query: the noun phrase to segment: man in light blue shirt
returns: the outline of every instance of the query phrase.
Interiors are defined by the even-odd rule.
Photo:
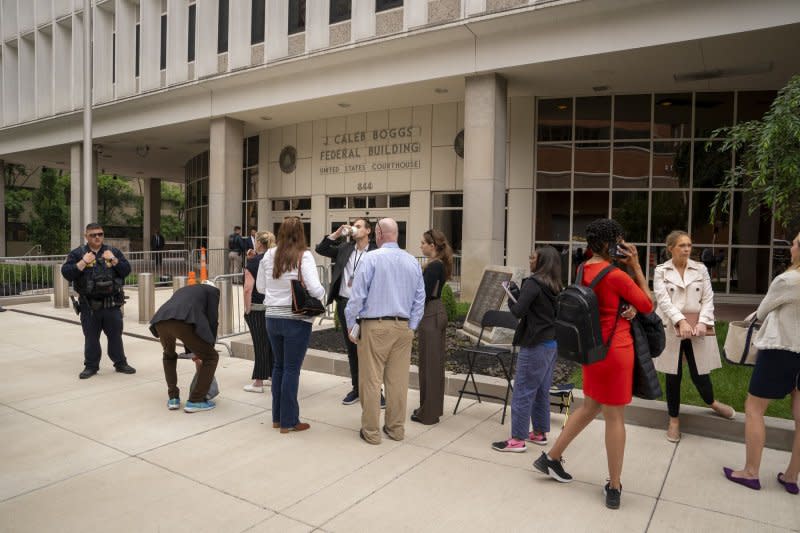
[[[353,342],[358,344],[359,390],[362,409],[362,421],[361,438],[372,445],[381,443],[380,420],[380,392],[382,382],[386,390],[386,423],[382,430],[390,439],[403,440],[407,397],[411,347],[414,333],[423,315],[425,300],[425,288],[419,263],[412,255],[400,249],[397,243],[398,229],[396,221],[386,217],[378,222],[375,229],[376,239],[379,249],[365,255],[353,281],[350,298],[345,309],[347,327]],[[353,330],[358,322],[360,334]]]

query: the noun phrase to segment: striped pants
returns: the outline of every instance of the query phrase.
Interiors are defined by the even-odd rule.
[[[269,339],[267,334],[265,314],[265,311],[251,311],[244,315],[245,320],[248,325],[253,343],[255,355],[252,379],[265,380],[270,379],[272,373],[273,363],[273,357]]]

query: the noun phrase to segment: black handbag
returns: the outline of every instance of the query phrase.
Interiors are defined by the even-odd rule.
[[[631,334],[633,338],[634,344],[633,387],[633,395],[645,399],[651,400],[660,399],[662,396],[662,391],[652,359],[650,352],[650,339],[643,326],[644,320],[636,320],[639,316],[638,314],[631,322]],[[665,343],[665,337],[662,326],[661,332]],[[663,352],[663,343],[660,348]]]
[[[302,268],[301,261],[298,265],[298,280],[290,280],[292,297],[292,313],[312,317],[325,313],[325,307],[319,299],[311,296],[305,286],[302,275]]]

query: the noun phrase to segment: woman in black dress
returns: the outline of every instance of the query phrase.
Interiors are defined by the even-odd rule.
[[[249,328],[255,353],[252,377],[254,383],[243,386],[245,392],[264,393],[264,381],[270,378],[272,371],[273,361],[271,349],[267,334],[264,307],[264,295],[257,291],[255,287],[255,281],[261,261],[265,252],[275,246],[275,236],[270,232],[265,231],[256,233],[256,244],[255,253],[247,258],[244,273],[244,317]]]
[[[437,229],[430,229],[423,234],[420,246],[421,252],[428,260],[423,271],[426,295],[426,301],[424,314],[418,329],[418,335],[420,406],[411,416],[411,420],[428,425],[436,424],[443,413],[444,385],[445,381],[444,370],[444,361],[446,350],[446,330],[448,319],[441,297],[443,287],[452,274],[453,260],[452,250],[444,234]]]

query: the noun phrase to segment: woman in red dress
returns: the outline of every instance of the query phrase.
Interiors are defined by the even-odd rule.
[[[596,275],[614,260],[630,269],[632,277],[618,269],[612,270],[594,288],[598,301],[602,335],[610,345],[605,360],[583,367],[584,403],[568,420],[552,449],[534,462],[534,468],[562,482],[568,482],[573,479],[562,467],[562,454],[570,443],[598,414],[602,413],[605,421],[605,434],[609,479],[604,488],[607,507],[615,509],[619,507],[621,494],[621,479],[625,442],[624,407],[632,400],[634,350],[629,321],[636,312],[651,313],[653,305],[644,275],[638,260],[636,247],[623,242],[623,229],[615,220],[599,218],[588,225],[586,231],[587,245],[593,256],[584,263],[583,285],[589,285]],[[629,305],[621,314],[620,302]]]

